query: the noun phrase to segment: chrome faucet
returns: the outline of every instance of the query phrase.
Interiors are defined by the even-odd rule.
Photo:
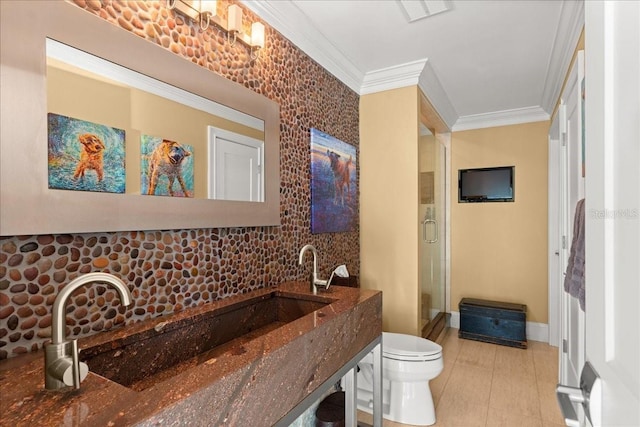
[[[67,341],[65,328],[66,320],[65,306],[68,299],[75,290],[86,284],[94,282],[106,283],[112,285],[119,294],[121,303],[125,306],[131,305],[132,297],[127,287],[119,278],[107,273],[96,272],[83,275],[73,280],[61,290],[55,299],[52,311],[52,342],[45,345],[45,388],[51,390],[61,389],[67,386],[72,386],[77,390],[88,373],[88,366],[84,363],[79,361],[79,353],[77,340]]]
[[[320,286],[325,287],[323,288],[328,289],[329,285],[328,281],[324,280],[318,279],[317,270],[317,253],[316,249],[313,245],[307,244],[301,250],[299,256],[299,265],[302,265],[305,253],[309,250],[313,253],[313,269],[310,280],[310,290],[313,294],[317,294],[317,287]]]

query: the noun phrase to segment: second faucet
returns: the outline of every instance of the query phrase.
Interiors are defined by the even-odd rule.
[[[305,253],[309,250],[313,253],[313,269],[310,280],[310,290],[313,294],[317,294],[317,287],[322,285],[326,290],[329,286],[328,281],[324,280],[318,279],[317,272],[317,251],[315,247],[310,244],[306,244],[301,250],[299,254],[299,265],[302,265]]]
[[[328,290],[334,275],[341,277],[349,277],[348,271],[345,265],[341,265],[336,268],[331,274],[328,280],[324,280],[318,279],[317,270],[317,251],[315,247],[307,243],[301,250],[299,256],[299,265],[302,265],[304,256],[307,250],[311,251],[313,255],[313,271],[310,278],[310,290],[313,294],[317,294],[317,290],[318,286],[321,286]]]

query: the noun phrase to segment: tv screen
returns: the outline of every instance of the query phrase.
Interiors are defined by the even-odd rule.
[[[514,202],[514,166],[508,166],[506,167],[500,167],[459,170],[459,202],[465,203],[480,202]]]

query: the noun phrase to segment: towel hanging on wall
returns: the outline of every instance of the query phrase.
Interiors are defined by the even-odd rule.
[[[583,312],[585,309],[585,217],[585,198],[577,201],[574,219],[573,235],[570,253],[564,283],[564,290],[579,300],[580,306]]]

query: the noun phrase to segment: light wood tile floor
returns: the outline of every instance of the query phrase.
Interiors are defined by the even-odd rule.
[[[558,374],[558,349],[540,342],[528,341],[529,348],[525,350],[462,339],[458,339],[458,329],[448,329],[439,341],[443,347],[444,363],[443,372],[430,384],[436,410],[436,426],[457,427],[560,427],[564,425],[555,397],[555,388]],[[368,414],[359,411],[359,420],[370,425],[373,418]],[[384,427],[402,427],[407,425],[384,420]]]

